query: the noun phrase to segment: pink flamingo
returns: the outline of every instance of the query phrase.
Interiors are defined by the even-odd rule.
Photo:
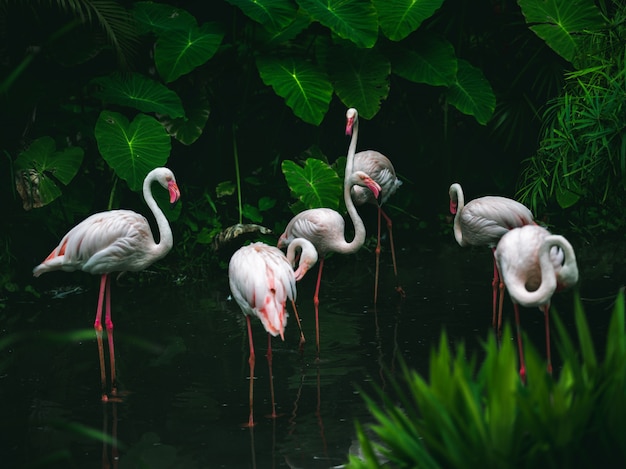
[[[365,227],[350,196],[350,190],[352,186],[357,185],[368,187],[377,198],[381,187],[368,175],[359,171],[353,172],[354,149],[351,144],[348,154],[344,182],[344,200],[349,215],[354,225],[355,233],[353,240],[348,243],[345,238],[345,220],[337,211],[326,208],[319,208],[306,210],[293,217],[280,237],[278,243],[279,249],[288,246],[295,238],[305,238],[313,244],[320,258],[318,274],[314,296],[314,302],[316,314],[316,339],[317,351],[319,357],[319,291],[325,256],[331,252],[346,254],[354,253],[360,249],[365,241],[366,231]],[[354,119],[356,110],[350,108],[347,113],[348,122]]]
[[[378,151],[370,150],[355,153],[353,171],[363,171],[381,186],[380,199],[375,198],[372,192],[360,186],[353,186],[351,190],[351,196],[354,202],[358,206],[368,203],[376,206],[378,211],[377,244],[375,252],[376,257],[374,303],[377,303],[379,268],[381,245],[381,215],[385,218],[390,239],[390,243],[394,273],[396,281],[396,290],[403,298],[405,294],[399,283],[392,230],[392,221],[382,208],[383,204],[393,195],[402,183],[396,176],[395,170],[390,160]],[[358,132],[358,123],[355,121],[352,139],[356,141]]]
[[[510,231],[503,235],[496,248],[494,256],[499,268],[502,279],[513,302],[514,306],[520,364],[520,375],[524,383],[526,374],[523,353],[518,304],[527,307],[538,307],[544,312],[548,372],[552,374],[550,348],[549,312],[551,298],[555,292],[572,286],[578,282],[578,271],[575,254],[571,245],[563,236],[553,235],[546,229],[537,225],[527,225]]]
[[[282,251],[276,247],[257,242],[240,248],[232,256],[229,265],[229,284],[233,297],[246,317],[250,352],[249,358],[250,374],[249,402],[250,410],[247,426],[254,427],[253,410],[253,390],[255,355],[250,317],[254,316],[259,318],[268,334],[268,350],[267,354],[270,377],[270,388],[272,403],[272,418],[276,417],[273,383],[272,364],[271,337],[279,335],[284,341],[284,331],[287,321],[286,300],[291,301],[298,321],[295,303],[296,297],[296,278],[291,263]],[[288,251],[293,259],[295,248],[302,248],[301,265],[312,266],[318,255],[309,242],[302,239],[296,239],[291,244]],[[301,341],[305,340],[301,331]]]
[[[471,200],[465,205],[463,192],[460,184],[454,183],[449,187],[450,205],[450,211],[454,216],[454,234],[459,246],[488,246],[493,252],[500,238],[511,229],[535,223],[532,212],[522,204],[514,200],[498,196],[486,196]],[[505,286],[500,282],[497,264],[494,258],[494,275],[492,283],[493,294],[492,303],[492,327],[496,329],[496,308],[498,287],[500,292],[500,298],[497,325],[497,330],[501,331],[502,317],[502,293]]]
[[[148,172],[143,184],[143,196],[157,223],[160,241],[156,243],[147,220],[144,216],[129,210],[114,210],[94,214],[77,225],[64,236],[59,244],[41,264],[34,268],[33,275],[37,277],[44,273],[57,270],[70,271],[80,270],[101,276],[99,296],[94,326],[98,343],[102,386],[102,400],[107,402],[106,379],[102,341],[102,310],[106,294],[106,312],[105,321],[109,347],[112,396],[117,394],[116,374],[110,299],[110,272],[141,271],[165,256],[173,247],[173,235],[167,219],[155,201],[150,187],[155,181],[169,191],[170,203],[174,204],[180,199],[180,192],[173,173],[169,169],[161,167]]]

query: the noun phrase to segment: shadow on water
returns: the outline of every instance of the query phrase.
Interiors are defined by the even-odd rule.
[[[299,285],[298,303],[307,342],[301,354],[298,350],[298,332],[291,316],[284,342],[273,339],[274,380],[278,419],[266,418],[271,411],[268,370],[265,358],[266,334],[257,320],[253,326],[257,357],[255,384],[255,428],[242,428],[248,416],[248,351],[245,323],[236,303],[230,301],[226,274],[200,285],[163,288],[148,285],[136,288],[124,277],[112,287],[119,389],[125,395],[122,403],[101,404],[98,359],[92,324],[97,293],[95,277],[92,290],[55,300],[48,294],[37,302],[9,304],[0,314],[2,333],[0,392],[3,467],[56,467],[243,468],[254,467],[328,468],[344,464],[355,443],[354,419],[364,422],[371,420],[358,390],[370,391],[373,383],[387,390],[388,372],[396,372],[399,356],[420,373],[427,373],[430,352],[445,327],[450,343],[465,342],[468,353],[481,353],[481,343],[490,331],[491,259],[488,250],[461,249],[451,242],[437,247],[404,249],[399,257],[400,277],[407,296],[403,301],[395,296],[391,264],[383,253],[379,305],[373,306],[373,254],[364,252],[351,257],[329,257],[320,295],[321,361],[316,362],[313,296],[315,277],[311,272]],[[583,267],[581,289],[595,341],[604,339],[613,297],[621,285],[620,273],[602,274],[595,263],[588,282]],[[523,310],[522,326],[539,351],[543,352],[543,319],[539,310]],[[566,292],[555,297],[554,305],[571,328],[572,295]],[[63,285],[69,277],[53,272],[46,281],[51,285]],[[73,340],[62,340],[55,334],[82,330]],[[510,321],[513,310],[507,297],[504,316]],[[17,341],[7,345],[6,339],[21,333]],[[98,431],[111,439],[104,441]]]

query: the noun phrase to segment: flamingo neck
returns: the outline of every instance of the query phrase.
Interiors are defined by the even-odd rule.
[[[456,183],[451,186],[449,191],[450,201],[450,212],[455,215],[454,217],[453,228],[455,239],[459,245],[464,246],[463,237],[461,226],[461,216],[464,206],[464,195],[461,186]]]
[[[173,246],[173,235],[168,220],[161,209],[156,202],[152,193],[151,187],[153,182],[157,179],[155,173],[150,173],[143,182],[143,194],[146,204],[152,212],[156,221],[159,234],[159,242],[154,242],[153,250],[156,256],[164,256]]]
[[[573,255],[573,250],[565,238],[559,235],[549,235],[543,239],[538,251],[538,258],[541,274],[541,282],[538,288],[534,291],[530,291],[526,288],[525,279],[519,277],[513,282],[507,283],[507,288],[511,297],[518,303],[527,307],[540,306],[549,304],[552,296],[555,292],[557,288],[557,277],[559,274],[555,269],[550,256],[550,249],[554,246],[558,246],[565,252],[567,259],[571,259]],[[566,264],[570,263],[568,267],[570,271],[572,270],[571,261],[566,261]],[[578,275],[574,256],[574,268],[576,271],[576,280]]]

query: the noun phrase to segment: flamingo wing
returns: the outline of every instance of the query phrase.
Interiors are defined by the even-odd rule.
[[[136,271],[144,268],[156,260],[151,251],[155,245],[148,221],[141,215],[129,210],[115,210],[92,215],[76,226],[65,235],[59,244],[43,262],[34,269],[34,275],[38,276],[43,273],[54,270],[61,270],[68,271],[81,270],[94,274],[99,274],[117,271]]]

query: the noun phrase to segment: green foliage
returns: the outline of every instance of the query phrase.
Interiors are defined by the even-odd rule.
[[[343,180],[340,179],[335,170],[323,161],[315,158],[308,158],[303,167],[290,160],[283,161],[282,166],[282,170],[288,185],[293,193],[301,202],[304,209],[327,207],[336,210],[338,209],[342,195]]]
[[[623,5],[614,2],[615,12],[611,18],[606,20],[607,26],[600,29],[599,13],[591,2],[573,2],[587,5],[577,13],[567,9],[569,18],[563,25],[572,27],[568,32],[572,37],[574,49],[563,56],[579,67],[567,75],[566,86],[562,94],[550,103],[543,116],[544,128],[539,148],[536,154],[527,161],[521,179],[519,193],[520,199],[536,211],[540,204],[547,204],[554,200],[561,208],[568,208],[584,202],[588,206],[608,202],[620,207],[626,196],[626,140],[624,136],[624,129],[626,102],[624,42],[624,21],[626,10]]]
[[[403,365],[404,388],[398,379],[392,378],[396,399],[378,389],[378,400],[366,394],[365,399],[376,423],[368,426],[375,435],[374,442],[366,438],[362,425],[357,425],[357,433],[365,455],[363,460],[352,455],[348,468],[400,467],[453,468],[575,467],[622,466],[626,460],[626,341],[624,291],[619,291],[607,335],[603,360],[598,360],[578,294],[575,301],[575,315],[578,344],[574,344],[562,322],[555,316],[558,348],[563,363],[558,378],[546,374],[544,361],[530,343],[526,345],[527,385],[522,385],[517,372],[517,355],[513,341],[507,340],[499,346],[492,334],[485,344],[486,357],[480,367],[476,368],[476,359],[466,360],[464,346],[460,345],[455,355],[451,350],[444,331],[438,349],[431,354],[428,380]],[[503,337],[511,335],[507,325]]]

